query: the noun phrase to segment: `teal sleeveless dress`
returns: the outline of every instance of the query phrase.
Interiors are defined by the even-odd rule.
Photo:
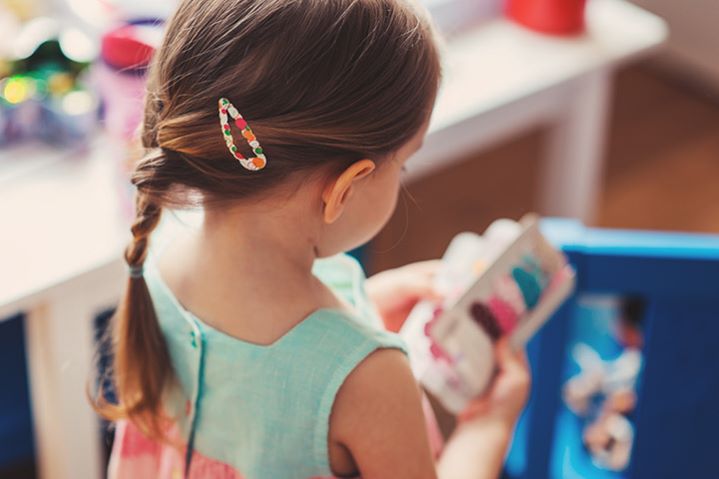
[[[328,450],[328,434],[330,415],[338,390],[352,370],[371,353],[382,348],[406,349],[400,337],[383,329],[381,322],[363,289],[364,275],[358,262],[345,254],[316,261],[313,273],[353,307],[354,314],[331,309],[321,309],[312,313],[271,345],[257,345],[229,336],[211,327],[182,307],[162,279],[151,256],[146,263],[145,276],[169,351],[178,384],[167,393],[166,410],[176,420],[171,434],[182,447],[152,442],[128,421],[118,422],[108,474],[112,479],[171,478],[204,478],[289,479],[331,477]]]

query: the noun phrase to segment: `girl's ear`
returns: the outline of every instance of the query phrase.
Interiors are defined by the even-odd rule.
[[[347,168],[335,179],[329,182],[323,192],[322,197],[324,208],[324,221],[328,224],[334,223],[342,214],[352,189],[354,183],[361,180],[366,177],[374,171],[376,167],[375,163],[371,160],[367,159],[363,159],[354,163]]]

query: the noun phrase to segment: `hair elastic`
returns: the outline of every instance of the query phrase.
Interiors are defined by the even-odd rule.
[[[135,279],[143,277],[144,273],[144,267],[143,263],[138,265],[133,265],[129,266],[129,274],[131,278],[135,278]]]
[[[220,98],[219,103],[219,116],[224,138],[227,146],[234,158],[238,160],[243,167],[249,170],[254,171],[261,170],[266,166],[267,160],[262,148],[259,142],[253,133],[249,125],[232,103],[227,98]],[[232,118],[235,124],[240,130],[243,137],[250,147],[256,156],[248,159],[243,156],[234,143],[228,116]]]

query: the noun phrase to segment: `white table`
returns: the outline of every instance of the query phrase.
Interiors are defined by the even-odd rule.
[[[619,0],[591,0],[588,5],[586,34],[579,37],[553,37],[533,32],[504,19],[491,20],[454,38],[449,42],[445,56],[445,81],[438,99],[425,146],[410,163],[410,179],[426,176],[480,149],[540,124],[551,125],[540,184],[540,212],[549,215],[576,217],[590,225],[594,216],[601,179],[605,132],[611,91],[612,75],[617,67],[643,56],[663,43],[667,36],[666,22],[629,3]]]
[[[106,152],[94,147],[90,152],[63,155],[46,148],[30,145],[0,152],[0,320],[20,311],[27,313],[27,345],[33,413],[40,475],[44,478],[73,479],[96,478],[102,476],[98,423],[85,398],[85,387],[92,370],[92,318],[99,311],[117,301],[127,275],[120,254],[129,237],[126,220],[118,209],[116,167]],[[535,34],[501,19],[482,24],[452,39],[446,50],[447,67],[446,78],[424,147],[410,163],[410,173],[415,179],[446,167],[467,154],[544,121],[554,123],[544,170],[542,194],[545,212],[589,219],[593,212],[601,168],[602,142],[613,68],[622,63],[636,58],[660,44],[666,36],[666,26],[660,19],[620,0],[593,0],[590,4],[587,36],[562,40]]]
[[[119,259],[122,245],[130,237],[126,225],[118,211],[113,163],[97,148],[90,154],[78,154],[76,158],[67,158],[47,148],[31,145],[2,152],[0,159],[0,321],[19,311],[26,312],[26,343],[38,466],[42,478],[96,478],[101,476],[100,433],[97,420],[85,397],[86,382],[91,378],[93,360],[92,321],[95,315],[116,302],[125,272]]]

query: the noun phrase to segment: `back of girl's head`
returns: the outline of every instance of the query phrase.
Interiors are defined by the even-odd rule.
[[[168,186],[173,184],[202,192],[205,198],[238,199],[262,192],[291,175],[336,161],[347,164],[361,158],[378,158],[394,151],[413,135],[430,113],[439,77],[438,60],[430,26],[408,0],[184,0],[171,23],[151,73],[143,134],[144,147],[161,149],[158,156],[141,161],[134,180],[137,186],[165,204],[186,201]],[[270,161],[261,173],[246,171],[230,156],[222,136],[217,116],[217,102],[220,97],[229,98],[250,124]]]
[[[440,67],[433,29],[424,12],[411,0],[184,0],[167,26],[167,33],[150,69],[142,135],[146,156],[139,161],[132,179],[137,188],[137,218],[132,230],[134,237],[125,254],[129,266],[140,266],[146,255],[149,236],[158,221],[163,206],[184,207],[199,201],[236,201],[271,191],[290,177],[336,166],[338,171],[362,157],[380,161],[402,147],[429,118],[439,84]],[[110,418],[129,417],[151,435],[161,435],[161,396],[173,373],[145,281],[134,277],[116,315],[114,372],[120,406],[99,403],[99,411]],[[217,107],[220,97],[228,97],[251,126],[269,161],[262,171],[249,171],[230,155],[220,128]],[[244,142],[237,145],[244,153]]]

